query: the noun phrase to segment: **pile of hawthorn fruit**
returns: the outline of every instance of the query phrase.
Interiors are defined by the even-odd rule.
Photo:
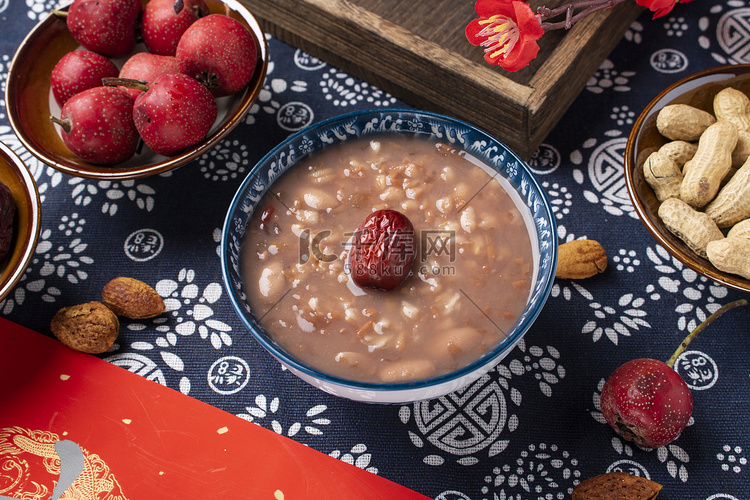
[[[228,15],[211,12],[204,0],[151,0],[142,8],[142,0],[74,0],[67,12],[55,12],[65,17],[68,30],[81,47],[64,55],[53,69],[51,76],[52,93],[61,110],[59,117],[52,116],[51,121],[60,126],[62,140],[76,156],[90,163],[113,166],[124,162],[136,155],[141,141],[157,154],[172,157],[205,140],[218,114],[217,98],[238,93],[246,87],[255,72],[257,53],[255,36],[245,25]],[[146,52],[135,52],[136,44],[142,39]],[[112,60],[125,58],[120,70]]]

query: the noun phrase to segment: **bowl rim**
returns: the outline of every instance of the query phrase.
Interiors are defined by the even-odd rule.
[[[750,280],[745,279],[738,275],[733,275],[720,271],[707,260],[674,244],[669,238],[649,217],[650,211],[638,194],[635,186],[636,182],[634,171],[638,167],[636,145],[639,134],[647,119],[668,103],[683,94],[675,91],[681,87],[704,78],[717,77],[697,85],[696,88],[701,85],[743,75],[750,75],[750,64],[739,64],[735,65],[724,65],[702,70],[687,76],[671,84],[656,95],[643,110],[635,121],[627,140],[624,159],[624,172],[627,190],[634,208],[641,222],[656,241],[681,263],[701,275],[729,288],[739,291],[750,293]],[[725,73],[727,78],[717,78]]]
[[[20,117],[16,115],[16,106],[7,104],[16,102],[17,90],[11,80],[11,75],[17,67],[26,61],[26,52],[32,45],[32,39],[40,32],[56,21],[57,16],[51,11],[30,30],[19,45],[8,67],[8,81],[5,92],[7,116],[13,131],[25,148],[42,162],[60,171],[74,176],[99,180],[127,180],[138,179],[170,171],[194,161],[201,155],[211,150],[237,126],[242,122],[263,89],[269,66],[269,49],[265,34],[253,13],[237,0],[216,0],[231,8],[235,12],[247,23],[257,42],[258,55],[255,72],[248,86],[237,96],[239,107],[215,130],[200,143],[173,157],[169,157],[153,163],[123,167],[97,165],[80,160],[80,165],[59,161],[34,145],[21,126]],[[53,9],[65,13],[73,2]]]
[[[23,250],[13,270],[0,284],[0,303],[4,300],[21,279],[33,257],[41,231],[42,214],[41,209],[41,198],[36,183],[27,166],[11,148],[4,143],[0,141],[0,154],[15,165],[18,176],[21,182],[26,188],[29,216],[29,224],[24,228],[17,228],[14,238],[16,239],[14,246],[22,245]],[[10,264],[10,255],[6,261],[5,265]],[[4,273],[4,269],[0,271]]]
[[[323,382],[327,385],[349,390],[388,393],[431,388],[458,380],[484,368],[491,369],[509,352],[513,349],[535,322],[546,302],[552,289],[557,260],[557,235],[555,217],[545,191],[528,165],[509,147],[484,130],[451,116],[423,110],[396,108],[375,108],[348,112],[312,124],[288,136],[260,159],[247,175],[236,191],[227,211],[222,231],[220,250],[222,277],[232,305],[241,321],[257,342],[279,361],[293,370]],[[273,343],[247,317],[241,300],[236,293],[230,277],[231,269],[227,254],[229,246],[229,230],[238,207],[248,187],[269,161],[299,137],[311,134],[332,124],[367,115],[380,116],[385,114],[420,115],[467,128],[503,148],[528,175],[530,183],[543,201],[544,211],[551,224],[550,235],[551,243],[549,251],[551,261],[545,273],[540,272],[538,280],[544,283],[538,301],[530,308],[523,324],[515,324],[512,332],[492,350],[470,364],[452,372],[423,380],[390,384],[357,381],[334,376],[310,367],[300,362]],[[295,158],[292,168],[306,155]],[[266,189],[270,188],[272,181]]]

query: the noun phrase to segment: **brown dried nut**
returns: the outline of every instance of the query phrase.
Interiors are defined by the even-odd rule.
[[[616,471],[595,476],[583,481],[574,487],[572,494],[572,500],[651,500],[656,499],[663,485],[642,477],[623,472]]]
[[[558,249],[558,262],[555,277],[565,279],[582,279],[590,277],[602,272],[606,269],[608,261],[606,252],[599,242],[592,240],[575,240],[560,245]]]
[[[750,156],[750,131],[738,130],[738,141],[732,153],[732,165],[735,169],[741,167]]]
[[[722,239],[709,242],[706,249],[708,259],[716,268],[727,273],[736,274],[750,280],[750,239],[735,236]]]
[[[689,142],[698,140],[702,133],[712,124],[716,122],[716,118],[710,113],[686,104],[675,104],[666,106],[660,110],[657,116],[656,125],[658,131],[667,138],[673,140],[683,140]]]
[[[750,218],[749,218],[735,224],[728,232],[727,235],[728,238],[733,237],[743,238],[750,239]]]
[[[96,354],[108,351],[113,345],[118,336],[119,330],[119,322],[117,316],[104,304],[96,301],[62,308],[52,318],[50,328],[53,334],[64,344],[73,349],[88,353]]]
[[[679,140],[675,140],[666,143],[658,149],[659,152],[665,155],[677,164],[681,170],[685,163],[691,159],[697,149],[697,143],[693,143]],[[738,155],[743,153],[738,151]]]
[[[750,218],[750,162],[746,162],[718,193],[716,197],[705,207],[705,213],[711,217],[717,224],[719,228],[728,228],[745,219]]]
[[[683,174],[684,178],[681,186],[680,197],[684,201],[694,207],[703,207],[711,201],[719,190],[723,179],[732,167],[731,155],[737,143],[738,133],[736,126],[727,121],[718,121],[707,128],[700,138],[697,149],[692,159],[683,166]]]
[[[645,181],[651,186],[658,201],[662,202],[668,198],[680,196],[680,187],[683,179],[683,175],[679,165],[660,150],[651,154],[646,160],[643,165],[644,177]]]
[[[707,244],[711,241],[723,239],[724,235],[714,221],[705,213],[696,210],[683,201],[677,198],[669,198],[659,206],[658,214],[669,231],[684,242],[690,249],[703,258],[707,258],[706,249]]]
[[[727,87],[716,94],[714,98],[713,105],[714,114],[717,120],[724,120],[732,123],[740,130],[750,130],[750,99],[747,95],[740,91],[731,87]]]
[[[102,291],[102,302],[117,315],[132,319],[145,319],[157,316],[165,311],[165,304],[163,300],[155,290],[147,284],[134,278],[122,277],[117,277],[105,285]]]

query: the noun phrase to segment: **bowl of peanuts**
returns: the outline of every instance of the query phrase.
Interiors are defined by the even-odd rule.
[[[656,241],[678,261],[698,273],[731,289],[750,292],[750,156],[750,65],[730,65],[705,70],[682,79],[664,90],[651,101],[637,119],[628,139],[625,154],[625,175],[627,189],[639,218]]]
[[[316,123],[286,139],[259,161],[239,187],[225,217],[220,248],[224,284],[238,317],[260,345],[296,376],[327,393],[357,401],[398,404],[439,397],[468,385],[491,370],[520,341],[539,315],[552,288],[557,262],[557,232],[549,200],[528,166],[500,141],[469,124],[443,115],[404,109],[356,111]]]

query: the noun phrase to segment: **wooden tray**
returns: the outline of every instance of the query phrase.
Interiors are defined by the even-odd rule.
[[[635,1],[621,3],[614,8],[598,12],[577,23],[572,29],[547,32],[540,40],[540,52],[528,67],[514,73],[484,63],[482,49],[469,44],[464,34],[465,26],[476,17],[473,0],[239,0],[252,12],[266,32],[324,61],[389,93],[415,107],[454,116],[484,129],[512,148],[526,161],[530,158],[631,24],[643,10]],[[531,0],[532,11],[543,5],[553,9],[565,0]]]

